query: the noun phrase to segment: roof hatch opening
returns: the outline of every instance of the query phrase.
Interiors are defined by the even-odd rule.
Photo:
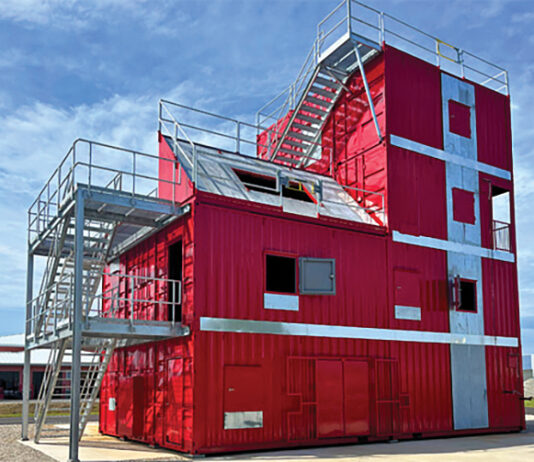
[[[234,172],[247,189],[273,195],[280,195],[280,191],[277,187],[277,182],[275,177],[255,173],[237,169],[233,169]],[[317,201],[306,185],[300,181],[288,180],[282,186],[282,196],[311,203],[317,203]]]

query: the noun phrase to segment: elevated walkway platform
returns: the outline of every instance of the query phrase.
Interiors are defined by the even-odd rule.
[[[34,440],[38,443],[42,437],[54,435],[53,428],[46,423],[56,399],[70,399],[72,412],[70,426],[71,458],[76,460],[77,446],[98,396],[100,385],[115,348],[189,335],[189,330],[175,316],[168,297],[155,290],[148,296],[141,288],[149,285],[169,288],[181,295],[181,281],[159,278],[154,274],[141,275],[120,273],[120,265],[112,263],[116,257],[153,233],[189,212],[191,206],[158,197],[158,192],[162,182],[159,176],[160,157],[85,140],[77,140],[28,210],[28,271],[23,404],[23,439],[28,437],[28,418],[30,351],[37,348],[48,348],[50,354],[36,406]],[[37,296],[33,297],[35,256],[45,257],[46,263]],[[152,306],[152,318],[138,314],[140,306]]]

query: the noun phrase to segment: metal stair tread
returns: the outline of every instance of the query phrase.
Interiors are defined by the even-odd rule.
[[[301,111],[308,112],[318,115],[322,117],[326,116],[328,113],[327,111],[313,107],[313,106],[303,104],[299,110],[298,113],[300,115]]]
[[[332,102],[317,98],[309,94],[305,97],[304,101],[307,102],[323,107],[326,109],[330,109],[333,105],[333,103]]]

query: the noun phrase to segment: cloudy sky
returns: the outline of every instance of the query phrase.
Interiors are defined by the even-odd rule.
[[[288,84],[295,76],[313,41],[317,23],[339,2],[335,1],[252,1],[91,0],[0,0],[0,320],[0,335],[23,331],[26,231],[26,209],[75,138],[82,137],[150,152],[157,153],[157,100],[162,97],[233,116],[251,119],[259,107]],[[534,215],[529,207],[534,203],[534,126],[532,112],[534,105],[534,3],[530,0],[438,0],[369,0],[369,4],[509,69],[511,83],[519,253],[520,292],[524,350],[534,354]]]

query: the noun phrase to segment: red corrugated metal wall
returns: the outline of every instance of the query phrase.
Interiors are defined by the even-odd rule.
[[[439,68],[417,58],[386,45],[385,50],[386,64],[385,68],[386,80],[387,127],[388,133],[406,138],[439,149],[443,149],[441,98],[441,77]]]
[[[387,192],[386,145],[378,138],[368,100],[360,74],[357,72],[347,83],[348,92],[343,92],[325,126],[322,135],[322,159],[311,165],[308,169],[319,173],[330,174],[341,184],[360,189],[382,194],[387,205]],[[384,55],[380,55],[366,66],[366,73],[381,134],[386,134]],[[348,191],[360,202],[364,199],[376,205],[382,206],[380,197],[375,194]]]
[[[477,141],[478,160],[494,166],[512,171],[511,117],[510,112],[510,97],[494,91],[479,85],[475,85],[476,109],[476,119]]]
[[[100,407],[101,411],[100,430],[105,433],[166,446],[185,451],[192,451],[193,355],[193,337],[188,337],[124,348],[115,351],[102,384]],[[183,248],[183,287],[182,320],[190,326],[193,319],[193,251],[193,217],[185,216],[162,231],[149,238],[121,257],[121,272],[142,276],[168,278],[168,246],[181,240]],[[135,319],[168,320],[167,305],[150,304],[134,304]],[[167,285],[149,283],[137,289],[135,297],[145,299],[157,292],[155,299],[167,299]],[[109,287],[113,276],[104,278],[103,290]],[[123,315],[128,317],[130,306],[121,307]],[[115,399],[116,409],[110,410],[110,399]],[[121,292],[128,290],[125,283],[121,283]]]
[[[158,197],[179,202],[183,202],[188,200],[193,195],[194,189],[193,183],[188,177],[183,168],[176,160],[174,153],[170,147],[167,140],[158,132],[159,150],[159,156],[160,158],[158,167],[159,171],[159,178],[163,181],[159,181],[158,188]],[[173,194],[173,182],[175,185]]]
[[[197,356],[197,380],[195,436],[198,451],[213,451],[244,448],[250,445],[290,444],[307,439],[320,440],[328,437],[372,434],[386,436],[402,433],[443,432],[451,429],[451,409],[448,345],[395,344],[386,342],[237,334],[217,334],[200,332],[195,349]],[[204,204],[197,206],[197,240],[203,243],[201,253],[206,256],[197,262],[197,283],[196,314],[200,316],[342,325],[448,331],[448,307],[446,303],[445,253],[430,249],[411,249],[405,245],[392,245],[382,236],[374,236],[348,229],[320,226],[300,220],[298,234],[294,233],[295,219],[281,216],[268,217],[236,208],[229,212],[229,201],[207,197]],[[265,250],[311,257],[336,258],[337,296],[300,296],[299,312],[293,312],[263,309],[263,261]],[[264,394],[257,404],[264,413],[264,428],[222,431],[225,405],[224,370],[228,365],[259,366],[265,385]],[[370,431],[353,432],[351,428],[365,428],[364,421],[348,418],[343,405],[351,396],[341,393],[338,403],[322,403],[320,398],[348,385],[333,378],[331,387],[317,389],[318,378],[325,371],[336,377],[355,361],[365,362],[370,371],[364,382],[369,386],[367,425]],[[390,278],[395,269],[414,271],[419,276],[417,290],[421,299],[424,313],[422,322],[394,320]],[[210,232],[216,226],[217,234]]]

